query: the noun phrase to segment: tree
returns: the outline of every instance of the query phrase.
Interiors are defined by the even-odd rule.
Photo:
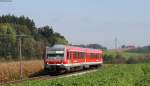
[[[121,48],[126,48],[126,46],[124,45],[122,45]]]
[[[4,57],[5,58],[9,57],[13,59],[13,58],[18,57],[18,39],[17,35],[26,35],[29,37],[27,38],[22,38],[22,51],[23,57],[26,57],[26,59],[30,59],[30,57],[34,57],[38,58],[41,57],[43,50],[46,46],[56,44],[67,44],[68,42],[65,38],[64,36],[63,36],[59,33],[53,31],[53,28],[47,25],[43,27],[37,28],[35,25],[34,21],[28,17],[22,16],[18,17],[13,15],[7,14],[9,15],[4,15],[0,16],[0,57]]]
[[[48,38],[52,36],[53,32],[53,31],[52,27],[46,26],[39,28],[38,29],[39,34],[40,34],[45,37]]]
[[[55,32],[54,32],[52,27],[46,26],[39,28],[38,29],[39,34],[47,39],[49,44],[53,45],[56,44],[66,44],[69,42],[65,39],[66,38],[59,33]]]
[[[107,48],[102,46],[98,44],[88,44],[87,46],[88,48],[99,49],[107,49]]]
[[[15,57],[17,52],[13,52],[16,50],[16,33],[13,27],[9,24],[0,24],[0,53],[1,51],[0,56],[2,56],[9,57],[7,56],[12,57],[14,55],[15,55]]]

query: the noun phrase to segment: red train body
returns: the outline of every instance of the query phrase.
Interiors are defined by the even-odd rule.
[[[103,63],[102,54],[103,54],[102,50],[93,49],[77,47],[73,46],[63,45],[55,45],[52,47],[46,47],[45,52],[43,58],[44,56],[44,59],[45,69],[49,69],[51,71],[58,71],[62,70],[69,71],[76,68],[88,68],[92,66],[98,66],[102,64]]]

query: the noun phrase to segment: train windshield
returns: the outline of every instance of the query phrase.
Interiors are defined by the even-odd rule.
[[[48,54],[48,58],[57,57],[64,57],[64,54]]]
[[[50,53],[49,51],[47,55],[48,59],[50,59],[55,58],[55,59],[59,58],[63,58],[64,56],[64,51],[50,51]]]

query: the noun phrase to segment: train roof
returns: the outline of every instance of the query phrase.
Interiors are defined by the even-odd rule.
[[[102,53],[102,50],[95,49],[85,48],[75,46],[65,45],[57,44],[53,46],[49,46],[47,47],[51,49],[49,50],[64,50],[65,48],[69,50],[70,51],[78,51],[83,52],[96,53]]]
[[[64,50],[65,49],[65,45],[62,45],[59,44],[55,45],[46,47],[51,49],[49,50]]]

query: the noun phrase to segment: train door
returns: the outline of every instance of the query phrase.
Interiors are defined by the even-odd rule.
[[[72,56],[73,58],[72,52],[68,51],[68,64],[72,64],[73,60],[73,59]]]

